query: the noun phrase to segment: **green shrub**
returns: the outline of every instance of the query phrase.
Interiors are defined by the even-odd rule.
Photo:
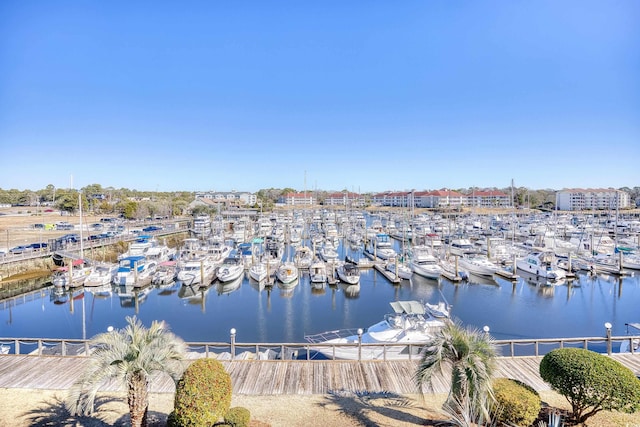
[[[250,411],[243,407],[233,407],[228,410],[224,417],[224,422],[234,427],[248,427],[250,420]]]
[[[502,378],[498,378],[493,381],[493,390],[496,401],[495,405],[496,421],[509,425],[522,426],[530,426],[538,417],[541,407],[541,399],[538,393],[528,385],[514,379]]]
[[[208,427],[217,422],[229,410],[232,394],[231,379],[221,363],[214,359],[204,358],[193,362],[185,371],[182,377],[176,386],[176,391],[174,405],[174,420],[176,426],[185,427]]]
[[[566,397],[571,405],[573,420],[578,423],[584,423],[586,419],[603,410],[611,410],[632,413],[640,409],[640,382],[632,371],[610,357],[586,350],[575,348],[564,348],[555,350],[545,355],[540,364],[540,374],[543,380],[549,383],[554,390]]]

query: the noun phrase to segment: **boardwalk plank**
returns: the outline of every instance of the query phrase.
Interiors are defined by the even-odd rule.
[[[413,378],[418,365],[418,361],[365,361],[361,362],[345,361],[256,361],[233,360],[221,362],[231,377],[234,393],[253,395],[296,394],[323,394],[340,391],[359,392],[363,391],[408,394],[419,392]],[[0,388],[52,389],[66,390],[79,376],[90,359],[81,357],[0,355]],[[497,358],[497,376],[512,378],[525,382],[537,390],[548,390],[549,386],[539,376],[539,363],[543,357],[517,357],[513,358]],[[172,380],[169,376],[156,374],[151,378],[150,386],[151,392],[172,393],[176,389]],[[433,375],[433,390],[422,388],[427,393],[446,393],[449,389],[450,371]],[[637,374],[640,372],[640,354],[615,354],[614,358]],[[111,382],[100,387],[104,391],[122,391],[122,384]]]

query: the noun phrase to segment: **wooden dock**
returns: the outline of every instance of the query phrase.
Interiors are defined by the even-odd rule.
[[[337,391],[358,392],[388,392],[402,394],[411,394],[420,392],[412,379],[419,361],[255,361],[237,361],[221,361],[231,376],[234,394],[247,395],[288,395],[292,394],[319,395]],[[90,359],[85,357],[36,356],[20,355],[0,355],[0,388],[67,390],[79,376]],[[539,376],[539,366],[542,356],[534,357],[498,357],[497,376],[517,379],[528,384],[538,391],[549,390],[549,386]],[[169,377],[155,375],[150,384],[150,391],[160,393],[171,393],[175,390],[173,382]],[[614,354],[610,356],[631,369],[636,375],[640,375],[640,354]],[[449,372],[434,378],[433,389],[423,389],[424,393],[446,393],[449,389]],[[122,391],[121,384],[110,383],[102,386],[101,391]]]

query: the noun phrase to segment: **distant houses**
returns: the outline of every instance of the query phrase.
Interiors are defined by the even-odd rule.
[[[372,203],[379,206],[386,206],[407,207],[412,206],[418,208],[443,208],[456,209],[464,207],[511,207],[512,205],[510,196],[502,192],[495,190],[491,190],[475,191],[470,194],[464,194],[454,190],[446,189],[441,190],[423,191],[387,192],[372,195]]]

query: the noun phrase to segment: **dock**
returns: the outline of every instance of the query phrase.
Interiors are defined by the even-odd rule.
[[[274,361],[235,360],[221,362],[231,377],[234,395],[322,395],[337,391],[367,393],[383,392],[400,394],[429,393],[448,393],[450,378],[445,374],[436,374],[433,383],[433,389],[418,389],[413,380],[419,362],[415,360],[389,361]],[[88,357],[54,356],[0,355],[0,388],[67,390],[80,376],[84,368],[90,361]],[[542,356],[521,357],[498,357],[497,362],[497,376],[515,378],[529,385],[538,391],[550,390],[550,386],[539,376],[539,366]],[[173,381],[167,376],[153,375],[150,382],[150,391],[154,393],[172,393],[176,390]],[[614,354],[610,356],[632,370],[635,375],[640,375],[640,354]],[[123,391],[119,383],[108,382],[99,389],[103,392]]]
[[[495,274],[505,279],[512,281],[517,281],[519,277],[519,276],[515,274],[511,271],[500,269],[495,273]]]
[[[385,269],[385,266],[381,263],[374,263],[374,269],[375,269],[380,273],[389,281],[394,284],[400,284],[403,280],[398,276],[392,272],[389,271]]]

